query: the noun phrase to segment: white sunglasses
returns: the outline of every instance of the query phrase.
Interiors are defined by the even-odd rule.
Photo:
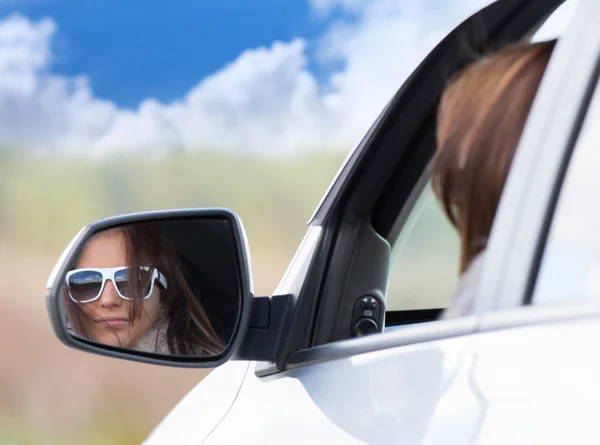
[[[110,268],[89,268],[75,269],[67,272],[65,279],[67,290],[72,301],[79,303],[88,303],[97,300],[101,295],[104,289],[106,281],[110,280],[115,288],[119,297],[125,300],[135,300],[125,295],[129,279],[129,275],[130,267],[124,266]],[[168,287],[166,277],[157,269],[144,266],[140,266],[141,277],[144,282],[148,282],[148,288],[146,294],[142,299],[148,299],[152,294],[154,287],[154,283],[157,279],[159,283],[165,290]],[[148,276],[142,275],[152,273],[147,281]]]

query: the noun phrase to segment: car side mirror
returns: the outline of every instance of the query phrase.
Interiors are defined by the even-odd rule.
[[[46,294],[47,306],[52,326],[58,338],[69,347],[109,356],[164,365],[209,368],[217,367],[230,359],[239,346],[247,329],[253,299],[248,247],[242,223],[235,213],[225,209],[186,209],[136,213],[100,220],[84,227],[73,239],[62,254],[48,280]]]

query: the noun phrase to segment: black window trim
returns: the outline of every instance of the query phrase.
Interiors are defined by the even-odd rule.
[[[465,48],[472,55],[478,51],[488,51],[514,40],[506,31],[506,22],[513,22],[511,34],[519,34],[521,38],[527,37],[539,27],[545,20],[564,0],[496,0],[462,22],[433,49],[406,80],[378,117],[358,146],[350,152],[309,221],[309,225],[321,225],[345,204],[356,192],[356,186],[364,174],[364,165],[370,163],[376,150],[374,142],[380,134],[389,132],[399,108],[405,108],[413,99],[413,94],[406,94],[415,90],[416,84],[423,83],[430,72],[439,69],[441,63],[448,76],[471,61],[465,57]],[[528,17],[541,9],[545,11],[533,28],[528,21]],[[420,108],[435,108],[437,103],[421,104]],[[418,131],[418,126],[410,126],[412,132]],[[424,124],[424,119],[419,117],[418,125]],[[521,30],[525,25],[526,31]]]
[[[388,111],[389,115],[380,121],[378,131],[373,133],[364,146],[364,157],[358,166],[357,173],[344,178],[342,189],[336,205],[328,210],[330,215],[335,215],[340,220],[339,232],[346,235],[339,237],[333,248],[337,249],[342,242],[350,246],[352,261],[341,257],[339,252],[332,256],[331,271],[335,271],[336,275],[328,274],[319,306],[313,346],[348,338],[350,314],[355,295],[346,291],[353,275],[360,271],[354,266],[362,260],[357,249],[364,243],[364,236],[372,237],[372,228],[383,236],[375,222],[382,198],[396,209],[386,219],[393,222],[398,216],[410,192],[428,164],[435,147],[432,139],[437,101],[432,92],[441,91],[445,83],[439,72],[448,75],[472,61],[472,51],[466,53],[464,49],[467,40],[472,50],[487,50],[526,38],[543,21],[565,1],[531,0],[500,0],[488,6],[466,20],[444,39],[424,60],[396,94]],[[388,193],[401,182],[403,196]],[[371,283],[370,287],[378,293],[387,286],[380,283]],[[481,34],[481,23],[486,23],[488,36]],[[428,138],[432,144],[421,143]]]
[[[460,48],[451,46],[451,39],[446,38],[437,48],[446,51],[444,60],[433,60],[437,57],[428,57],[410,77],[395,96],[357,149],[349,155],[338,176],[323,199],[310,224],[323,227],[322,237],[327,237],[327,252],[322,252],[327,258],[325,268],[332,269],[332,252],[340,242],[340,234],[344,228],[357,233],[350,236],[358,242],[362,227],[371,226],[373,203],[371,194],[377,189],[379,195],[385,187],[380,178],[378,183],[374,182],[372,169],[379,145],[398,129],[396,118],[403,109],[415,99],[413,94],[403,98],[403,93],[416,82],[422,83],[428,72],[440,63],[444,63],[449,73],[458,68],[456,57],[463,64],[469,62],[464,57],[460,59]],[[560,0],[500,0],[483,9],[488,15],[490,29],[498,31],[491,32],[485,45],[487,50],[512,40],[522,38],[531,27],[531,15],[545,18],[561,4]],[[293,317],[297,323],[293,329],[288,327],[277,364],[264,364],[271,369],[263,374],[276,374],[285,369],[290,358],[297,357],[296,353],[303,350],[299,340],[306,337],[306,322],[303,330],[299,331],[302,324],[298,317]],[[403,332],[391,332],[373,336],[367,341],[377,343],[377,337],[393,335],[401,340],[412,333],[412,339],[418,343],[418,331],[428,326],[410,326]],[[434,326],[457,326],[457,332],[475,331],[476,325],[468,322],[467,317],[456,320],[449,320],[451,324],[439,325],[448,321],[437,321]],[[328,271],[318,283],[311,277],[315,273],[322,273],[311,268],[306,278],[315,284],[308,290],[325,289],[332,273]],[[306,295],[305,287],[297,299],[298,303],[308,304],[305,300],[326,302],[332,296]],[[320,348],[316,351],[327,350],[339,343],[327,343],[319,346],[309,346],[306,350]],[[411,130],[414,137],[427,119],[424,115]],[[324,323],[324,319],[310,319],[311,324],[316,321],[316,330]],[[364,186],[366,181],[369,191],[356,192],[359,185]],[[407,125],[414,121],[414,117],[403,122],[406,134]],[[438,104],[421,104],[421,108],[434,107]],[[485,36],[471,34],[470,38],[481,39]],[[386,174],[391,172],[395,166],[386,166]],[[454,336],[450,328],[444,337]],[[474,23],[469,19],[460,26]],[[507,22],[512,20],[513,24],[507,30]],[[300,347],[291,348],[291,343]],[[546,11],[541,17],[540,10]],[[404,202],[397,208],[399,212]],[[295,366],[300,364],[295,358]],[[381,345],[376,349],[386,348]],[[404,139],[410,137],[405,134]]]

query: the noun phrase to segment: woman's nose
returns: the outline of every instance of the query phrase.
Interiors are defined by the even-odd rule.
[[[111,280],[107,280],[99,300],[101,307],[111,307],[120,306],[123,300],[120,298],[114,285]]]

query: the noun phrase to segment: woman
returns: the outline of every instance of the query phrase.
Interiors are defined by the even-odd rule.
[[[482,256],[486,247],[492,224],[509,169],[527,117],[543,74],[555,46],[556,40],[546,42],[513,44],[468,66],[448,85],[443,93],[438,111],[437,132],[437,150],[434,156],[432,170],[432,186],[447,216],[459,233],[461,242],[461,256],[460,265],[461,281],[450,306],[441,317],[445,318],[466,315],[472,311],[476,281],[482,265]]]
[[[223,344],[215,332],[199,300],[197,293],[191,288],[178,257],[156,223],[136,223],[100,232],[90,239],[82,251],[74,268],[66,275],[65,298],[68,320],[75,334],[103,344],[161,354],[195,355],[218,354],[223,350]]]

